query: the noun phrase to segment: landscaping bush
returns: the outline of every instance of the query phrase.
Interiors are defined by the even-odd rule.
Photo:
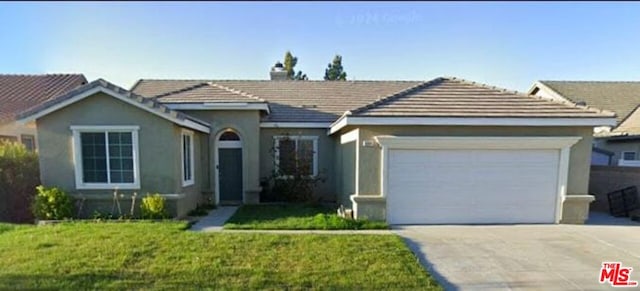
[[[33,198],[36,186],[40,184],[38,158],[36,153],[27,150],[22,144],[15,142],[0,141],[0,221],[17,222],[29,222],[33,220],[30,205]]]
[[[166,199],[158,194],[150,195],[146,194],[148,195],[142,199],[141,210],[142,214],[142,218],[147,219],[160,219],[169,218],[166,210]]]
[[[284,160],[280,157],[276,157],[277,147],[273,147],[270,151],[273,161],[273,169],[270,176],[262,178],[261,183],[262,188],[261,199],[262,202],[294,202],[317,203],[320,199],[314,195],[314,191],[318,183],[324,183],[326,179],[321,172],[316,175],[312,175],[313,169],[308,166],[314,162],[309,158],[309,154],[313,154],[313,150],[295,150],[295,154],[287,156],[290,158]],[[286,172],[277,162],[279,158],[281,162],[286,163]],[[282,142],[289,140],[287,133],[284,138],[279,141]]]
[[[72,218],[73,206],[71,197],[57,187],[47,188],[41,185],[36,187],[37,191],[33,205],[33,213],[36,218],[43,220],[58,220]]]

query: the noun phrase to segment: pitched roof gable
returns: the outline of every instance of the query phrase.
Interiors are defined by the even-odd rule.
[[[268,102],[271,113],[262,119],[266,122],[333,122],[346,111],[362,106],[375,101],[382,97],[407,89],[422,83],[422,81],[285,81],[251,80],[141,80],[132,88],[133,92],[149,97],[159,96],[168,92],[177,91],[204,83],[216,84],[233,91],[247,94],[254,98]],[[192,102],[201,98],[196,95],[187,94],[185,89],[185,94],[181,96],[180,102]],[[165,102],[166,99],[160,98],[159,102]]]
[[[0,123],[13,121],[19,113],[27,110],[41,103],[56,97],[65,93],[72,89],[87,83],[86,78],[81,74],[58,74],[26,75],[0,74],[0,105]]]
[[[97,93],[102,92],[115,98],[119,99],[146,111],[185,127],[208,133],[209,131],[209,124],[194,118],[178,111],[172,110],[153,99],[144,97],[133,93],[102,79],[98,79],[90,83],[77,88],[61,96],[36,106],[25,112],[19,114],[18,118],[23,122],[33,120],[53,112]]]
[[[152,98],[162,103],[192,103],[208,102],[231,103],[237,102],[254,103],[265,103],[265,100],[251,94],[221,85],[214,82],[203,82],[195,85],[154,96]]]
[[[438,78],[379,100],[351,111],[349,115],[353,116],[410,117],[546,117],[578,118],[585,117],[614,117],[614,113],[589,107],[552,101],[538,97],[524,94],[457,78]]]
[[[616,113],[618,123],[622,122],[640,103],[640,82],[620,81],[552,81],[544,80],[538,82],[552,90],[559,95],[572,102],[576,103],[585,102],[587,106],[592,106],[598,108],[612,111]]]

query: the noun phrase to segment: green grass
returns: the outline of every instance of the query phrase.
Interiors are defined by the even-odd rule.
[[[384,222],[363,220],[351,220],[342,218],[337,215],[335,209],[323,206],[318,206],[298,204],[284,204],[280,205],[243,205],[238,210],[224,225],[224,229],[252,229],[271,230],[275,229],[286,230],[334,230],[357,229],[388,229],[388,225]]]
[[[124,290],[135,289],[193,290],[198,289],[237,289],[298,290],[302,289],[417,290],[441,290],[437,284],[420,265],[399,237],[394,235],[334,235],[306,234],[200,233],[185,231],[186,223],[170,222],[142,222],[79,222],[42,226],[0,226],[4,231],[0,233],[0,261],[4,267],[0,268],[0,290],[30,289],[65,290],[110,289]]]

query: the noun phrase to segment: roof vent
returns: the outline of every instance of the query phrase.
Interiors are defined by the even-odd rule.
[[[316,105],[308,104],[304,104],[300,106],[303,108],[315,108],[318,106]]]

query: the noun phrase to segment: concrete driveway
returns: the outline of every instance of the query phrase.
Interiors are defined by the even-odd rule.
[[[598,282],[602,261],[617,261],[635,269],[631,274],[631,279],[640,282],[640,224],[596,214],[588,225],[517,225],[473,226],[395,226],[395,232],[402,236],[423,264],[447,290],[521,290],[579,290],[612,289],[610,285],[603,285]]]

